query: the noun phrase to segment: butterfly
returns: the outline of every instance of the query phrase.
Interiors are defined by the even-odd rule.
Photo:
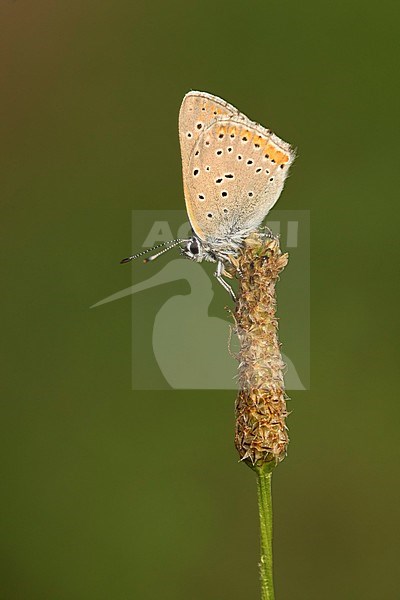
[[[217,263],[215,275],[220,284],[235,298],[232,288],[223,278],[225,267],[238,254],[246,237],[258,229],[267,214],[279,198],[290,167],[295,157],[293,148],[269,130],[252,121],[230,104],[218,97],[205,92],[192,91],[184,96],[179,115],[179,136],[181,149],[185,203],[193,235],[187,240],[179,239],[156,246],[149,251],[164,245],[164,249],[145,261],[153,260],[174,246],[181,245],[181,253],[188,258],[200,262],[204,260]],[[127,262],[144,254],[147,250],[120,261]]]

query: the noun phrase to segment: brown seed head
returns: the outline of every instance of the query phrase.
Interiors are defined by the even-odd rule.
[[[285,457],[289,439],[285,421],[287,414],[283,375],[284,364],[282,359],[278,337],[278,322],[276,316],[276,302],[275,287],[279,274],[288,263],[288,255],[281,252],[278,240],[269,238],[260,233],[254,233],[248,238],[238,259],[237,267],[241,275],[239,279],[239,291],[234,315],[240,346],[238,357],[239,363],[239,391],[236,403],[236,425],[235,444],[241,458],[251,466],[275,465]]]

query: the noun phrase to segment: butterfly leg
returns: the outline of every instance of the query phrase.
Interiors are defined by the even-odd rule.
[[[224,271],[224,266],[222,261],[218,261],[217,264],[217,268],[214,274],[217,280],[231,296],[234,301],[236,301],[236,297],[232,288],[223,278],[222,275],[223,269]]]
[[[267,226],[263,226],[259,229],[261,237],[265,239],[279,240],[279,234],[277,235],[274,234],[271,229]]]

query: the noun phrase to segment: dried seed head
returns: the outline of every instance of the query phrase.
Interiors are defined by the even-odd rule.
[[[244,248],[238,258],[238,269],[241,274],[238,297],[234,314],[240,346],[238,357],[239,363],[239,391],[236,403],[236,425],[235,444],[241,458],[251,466],[262,466],[268,464],[276,464],[284,459],[289,439],[285,421],[287,414],[283,375],[284,364],[282,360],[278,338],[278,322],[276,316],[276,302],[275,287],[279,274],[288,263],[288,255],[281,252],[278,240],[269,238],[260,233],[255,233],[247,239]]]

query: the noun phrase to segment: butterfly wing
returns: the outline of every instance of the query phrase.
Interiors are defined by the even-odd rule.
[[[295,156],[293,149],[285,142],[268,130],[248,119],[240,113],[232,116],[219,115],[201,129],[195,140],[186,169],[184,164],[185,197],[188,213],[193,229],[200,238],[206,241],[217,239],[228,239],[238,235],[244,236],[259,226],[266,215],[279,198],[290,166]]]
[[[190,181],[189,168],[190,161],[196,145],[203,132],[220,118],[235,118],[246,123],[251,124],[250,120],[233,106],[222,99],[209,93],[196,91],[192,91],[185,95],[180,108],[179,119],[179,133],[182,162],[184,192],[186,204],[187,212],[193,228],[200,237],[200,233],[196,228],[191,218],[192,210],[192,203],[190,199],[188,188],[188,182]]]
[[[183,168],[187,167],[193,149],[198,139],[204,130],[213,122],[217,119],[222,117],[226,118],[240,115],[239,111],[234,107],[226,102],[222,99],[205,92],[192,91],[185,95],[180,108],[179,119],[179,133]]]

